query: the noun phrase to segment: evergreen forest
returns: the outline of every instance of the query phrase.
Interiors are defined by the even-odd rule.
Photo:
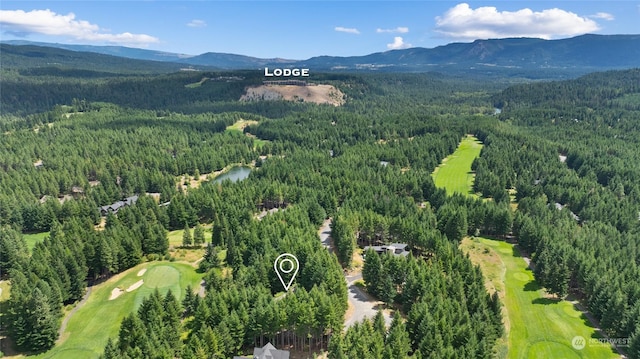
[[[6,286],[0,300],[0,330],[12,352],[37,357],[56,349],[69,308],[79,307],[92,289],[146,262],[180,262],[176,248],[203,254],[192,269],[203,277],[202,288],[188,286],[185,291],[156,290],[132,307],[90,358],[232,358],[269,342],[302,358],[326,353],[326,358],[502,358],[497,344],[510,334],[499,293],[487,290],[482,268],[460,249],[461,240],[480,236],[513,243],[532,260],[535,279],[552,300],[574,299],[588,311],[607,338],[626,339],[618,348],[632,359],[640,359],[640,104],[640,69],[595,73],[571,80],[524,83],[512,78],[494,81],[435,73],[313,74],[311,81],[335,86],[346,95],[344,106],[281,101],[238,102],[246,86],[261,85],[260,71],[189,71],[170,73],[121,73],[48,67],[2,68],[0,103],[0,279]],[[430,176],[469,134],[484,146],[471,167],[475,177],[470,194],[445,192]],[[345,274],[362,271],[361,289],[381,303],[377,316],[346,326],[344,319],[351,311]],[[280,253],[294,253],[301,265],[293,287],[285,292],[272,266]],[[216,183],[208,178],[238,166],[252,169],[246,179]],[[410,255],[378,254],[362,247],[406,242]],[[323,248],[317,229],[330,221],[332,249]],[[103,209],[133,196],[137,200],[114,211]],[[31,244],[26,237],[44,232],[44,239]],[[177,244],[170,242],[170,233],[182,233]]]

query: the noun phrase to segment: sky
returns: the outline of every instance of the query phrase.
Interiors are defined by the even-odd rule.
[[[640,34],[640,1],[537,1],[424,1],[267,1],[111,1],[23,1],[1,0],[0,5],[0,40],[24,40],[70,44],[117,45],[193,55],[209,52],[231,53],[266,58],[307,59],[314,56],[353,56],[412,47],[431,48],[453,42],[470,42],[477,39],[516,37],[536,37],[550,40],[571,37],[587,33],[604,34]]]

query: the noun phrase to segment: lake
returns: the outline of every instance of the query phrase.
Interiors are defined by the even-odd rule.
[[[216,177],[213,181],[213,183],[221,183],[228,179],[234,182],[246,179],[249,175],[251,171],[251,168],[242,166],[237,166],[239,167],[234,167],[228,171]]]

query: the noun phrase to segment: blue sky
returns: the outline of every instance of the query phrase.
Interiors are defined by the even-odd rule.
[[[410,47],[433,47],[453,42],[468,42],[478,38],[535,37],[550,39],[570,37],[586,33],[609,34],[627,34],[640,33],[640,1],[379,1],[103,1],[19,1],[3,0],[0,4],[0,40],[21,39],[35,41],[99,45],[119,45],[195,55],[206,52],[226,52],[266,58],[275,57],[301,59],[323,55],[350,56]]]

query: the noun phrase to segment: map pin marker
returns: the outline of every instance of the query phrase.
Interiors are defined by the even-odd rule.
[[[274,262],[274,269],[283,286],[286,292],[288,291],[296,276],[298,272],[299,268],[299,262],[297,258],[292,254],[288,253],[284,253],[279,255]]]

